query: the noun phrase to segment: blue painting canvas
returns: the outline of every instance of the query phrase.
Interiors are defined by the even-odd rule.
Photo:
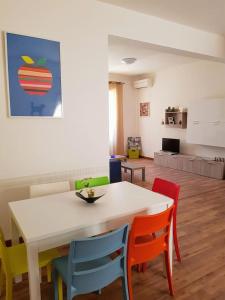
[[[61,83],[60,54],[60,43],[55,41],[9,33],[6,33],[7,58],[8,78],[9,104],[10,116],[35,117],[62,117],[62,106]]]

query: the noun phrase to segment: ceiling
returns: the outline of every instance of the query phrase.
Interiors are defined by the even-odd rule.
[[[225,0],[100,0],[100,1],[140,12],[146,14],[154,16],[174,22],[211,32],[225,35]]]
[[[149,44],[141,42],[118,37],[110,36],[109,39],[109,73],[117,73],[127,75],[137,75],[149,73],[154,73],[163,69],[178,65],[195,62],[197,59],[180,55],[173,54],[159,51],[152,48]],[[126,65],[121,63],[121,59],[128,57],[134,57],[138,59],[134,64]]]

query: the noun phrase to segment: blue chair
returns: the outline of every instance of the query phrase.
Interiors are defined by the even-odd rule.
[[[127,282],[127,275],[126,271],[127,267],[127,250],[128,228],[128,224],[119,229],[103,235],[79,240],[72,241],[70,245],[69,256],[62,257],[58,259],[53,260],[53,271],[54,293],[54,300],[63,300],[62,285],[62,281],[66,284],[67,290],[67,300],[71,300],[75,296],[89,293],[101,290],[103,288],[111,283],[118,278],[121,277],[122,281],[124,300],[129,300],[129,296]],[[113,259],[109,256],[116,252],[120,254]]]

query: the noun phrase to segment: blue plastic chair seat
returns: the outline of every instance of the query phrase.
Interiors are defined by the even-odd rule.
[[[90,270],[104,265],[110,262],[111,260],[112,259],[108,256],[106,256],[106,257],[95,260],[90,261],[86,262],[78,263],[76,265],[76,270],[79,271],[77,272]],[[53,265],[61,276],[64,282],[67,284],[68,272],[68,266],[69,258],[68,256],[64,256],[56,259],[53,261]]]

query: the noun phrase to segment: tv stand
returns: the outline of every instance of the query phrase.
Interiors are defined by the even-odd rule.
[[[172,155],[167,153],[168,152],[161,151],[159,152],[155,152],[154,155],[154,160],[155,164],[162,166],[193,173],[196,174],[213,178],[220,179],[224,179],[225,175],[225,162],[221,162],[212,160],[213,159],[203,157],[181,154]]]
[[[160,153],[163,153],[169,155],[176,155],[179,153],[175,152],[165,151],[161,150]]]

